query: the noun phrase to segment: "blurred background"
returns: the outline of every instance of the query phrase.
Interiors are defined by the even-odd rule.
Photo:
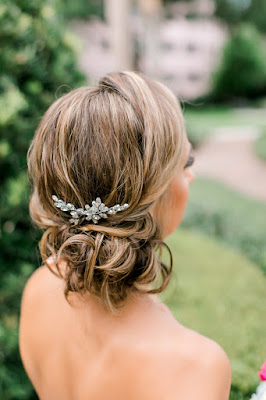
[[[18,327],[21,296],[26,280],[41,263],[37,245],[42,233],[31,226],[28,213],[29,187],[27,179],[26,153],[35,130],[44,112],[57,97],[79,86],[96,84],[98,79],[107,72],[130,69],[139,70],[163,82],[172,89],[181,102],[188,136],[194,147],[196,180],[191,187],[189,202],[184,219],[179,229],[166,240],[173,252],[175,271],[169,287],[161,296],[181,323],[217,341],[229,355],[232,368],[232,381],[231,400],[248,400],[258,383],[257,371],[266,357],[266,303],[265,290],[266,268],[266,0],[260,0],[67,0],[5,0],[0,3],[0,166],[1,170],[0,247],[0,400],[38,399],[24,371],[18,351]]]

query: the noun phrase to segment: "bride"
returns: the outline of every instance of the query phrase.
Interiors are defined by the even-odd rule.
[[[141,73],[124,71],[108,74],[100,80],[96,87],[83,87],[71,91],[54,102],[45,114],[36,132],[28,152],[28,166],[33,188],[30,204],[30,215],[36,225],[45,231],[39,244],[43,263],[30,277],[23,291],[19,329],[19,349],[24,368],[41,400],[228,400],[231,381],[230,363],[223,349],[215,342],[180,324],[157,296],[167,285],[172,271],[172,253],[163,240],[176,229],[183,217],[188,198],[189,186],[193,181],[191,146],[186,135],[182,113],[177,99],[167,87]],[[170,266],[160,260],[163,247],[170,252]]]

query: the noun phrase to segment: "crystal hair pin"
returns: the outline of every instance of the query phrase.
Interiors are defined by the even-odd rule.
[[[99,219],[108,217],[108,214],[111,215],[115,214],[120,211],[123,211],[130,206],[126,203],[122,206],[118,204],[109,208],[103,203],[99,197],[96,198],[96,201],[92,201],[92,207],[87,204],[85,205],[85,209],[81,208],[77,208],[72,204],[57,198],[54,194],[52,197],[54,201],[54,205],[58,208],[65,212],[70,212],[72,218],[68,221],[75,225],[80,224],[81,220],[85,219],[89,221],[92,220],[96,225]]]

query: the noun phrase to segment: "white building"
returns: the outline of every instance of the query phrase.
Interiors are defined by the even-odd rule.
[[[198,20],[189,20],[184,18],[180,19],[167,20],[162,23],[160,33],[160,55],[159,60],[160,76],[172,89],[175,93],[185,99],[192,99],[206,93],[210,88],[212,72],[218,67],[220,61],[222,49],[226,38],[226,34],[223,28],[215,21],[206,19]]]
[[[204,0],[199,0],[191,3],[181,2],[173,4],[171,9],[172,19],[161,17],[158,27],[151,21],[153,32],[156,28],[154,36],[156,43],[151,44],[153,53],[142,44],[149,46],[149,41],[145,41],[145,33],[151,32],[146,20],[139,13],[133,12],[129,19],[130,23],[131,40],[138,53],[137,65],[132,64],[132,69],[138,69],[149,74],[152,54],[152,60],[154,75],[169,86],[181,99],[193,99],[208,92],[210,88],[212,72],[217,68],[220,61],[222,49],[227,37],[226,29],[214,19],[213,14],[214,10],[212,1]],[[115,70],[115,61],[111,50],[110,39],[112,35],[109,26],[104,22],[96,19],[89,22],[79,22],[73,26],[75,30],[84,40],[84,46],[81,58],[81,67],[92,81],[96,80],[106,73]],[[198,18],[186,18],[193,13]]]

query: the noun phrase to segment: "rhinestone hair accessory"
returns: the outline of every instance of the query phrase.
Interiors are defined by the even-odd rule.
[[[101,218],[108,218],[108,214],[111,215],[115,214],[120,211],[123,211],[130,206],[126,203],[122,206],[118,204],[109,208],[103,203],[98,196],[95,201],[92,201],[92,207],[87,204],[85,206],[85,210],[82,208],[77,208],[72,204],[57,198],[54,194],[52,197],[54,201],[54,205],[58,208],[65,212],[70,212],[72,218],[68,221],[76,226],[84,220],[84,219],[88,221],[92,220],[96,225]]]

